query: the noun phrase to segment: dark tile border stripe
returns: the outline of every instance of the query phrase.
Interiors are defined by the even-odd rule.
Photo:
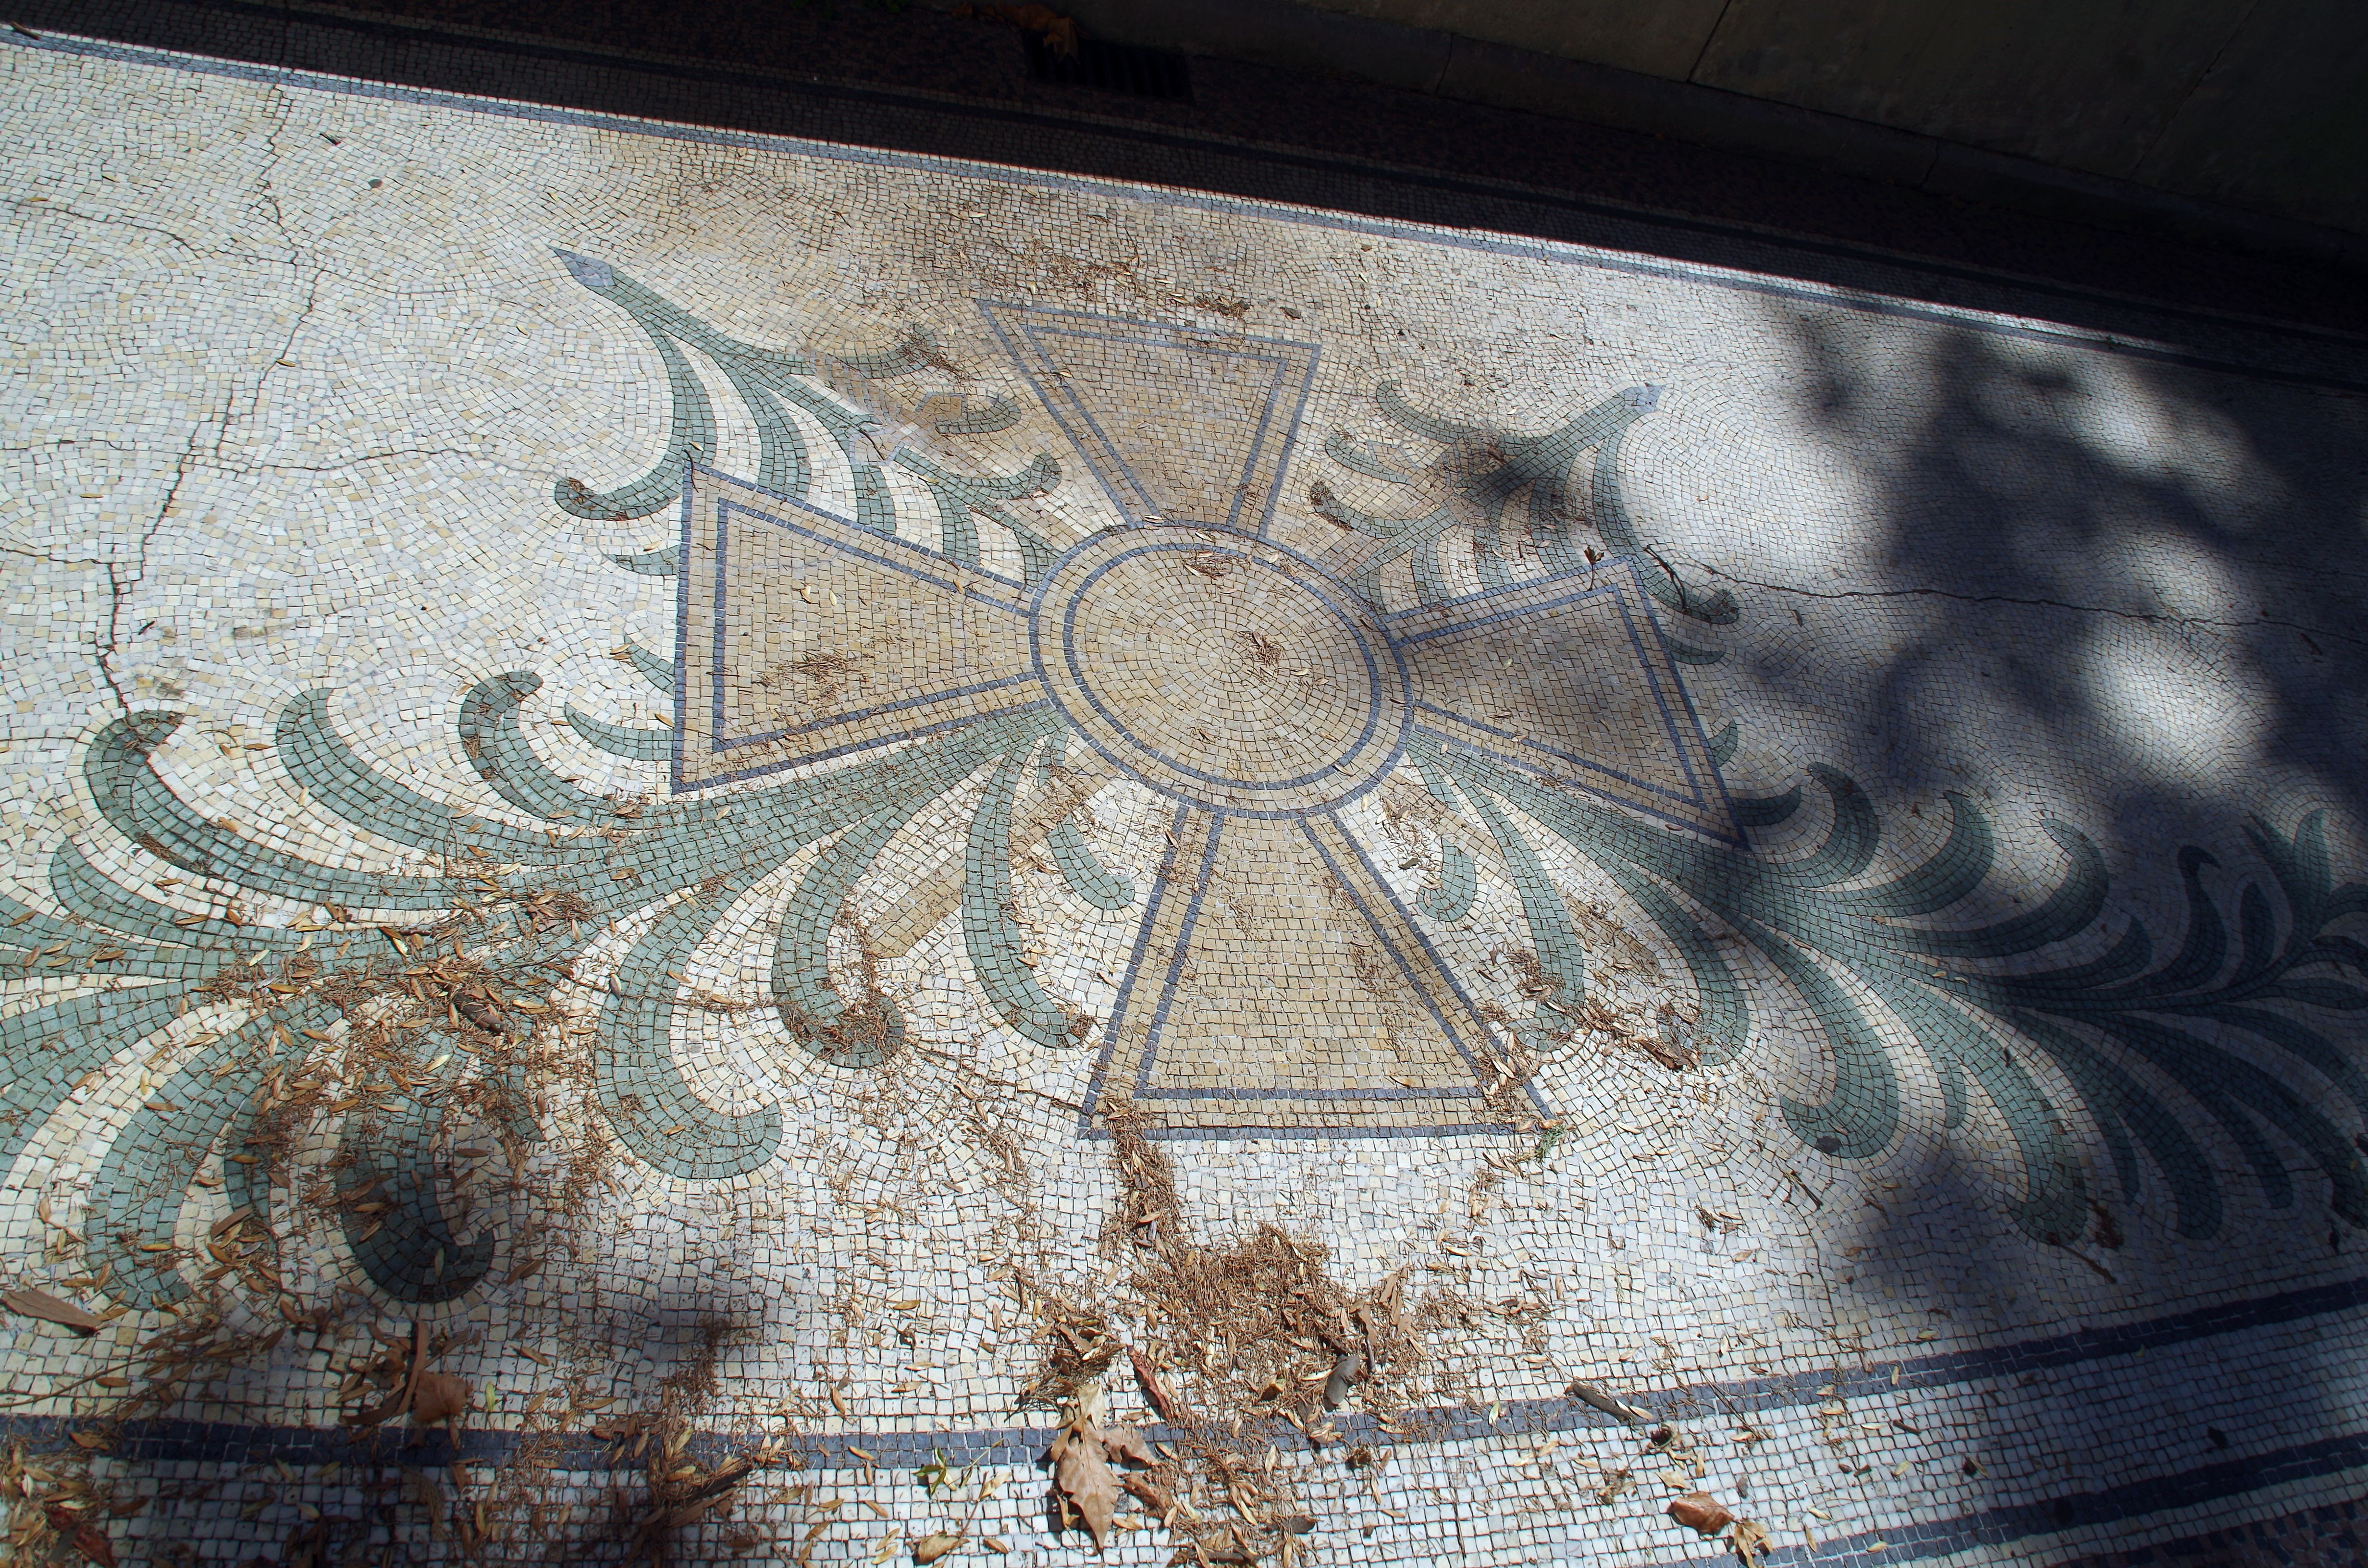
[[[2368,1308],[2367,1277],[2144,1321],[1976,1350],[1863,1365],[1861,1370],[1691,1385],[1625,1397],[1660,1417],[1685,1418],[1797,1406],[1827,1397],[1867,1398],[2079,1364]],[[1891,1561],[2148,1514],[2368,1466],[2368,1432],[2347,1434],[2102,1490],[1987,1510],[1905,1530],[1874,1532],[1819,1548],[1814,1561]],[[159,1420],[124,1423],[117,1431],[111,1457],[128,1462],[302,1463],[400,1461],[418,1466],[463,1460],[499,1462],[527,1439],[513,1430],[470,1430],[456,1442],[441,1431],[410,1442],[409,1433],[356,1434],[338,1428]],[[1043,1457],[1053,1427],[861,1430],[791,1437],[787,1450],[830,1468],[915,1468],[941,1454],[955,1464],[1029,1464]],[[1469,1408],[1441,1407],[1409,1414],[1386,1432],[1368,1415],[1353,1412],[1336,1420],[1346,1440],[1449,1442],[1612,1426],[1613,1419],[1570,1397],[1508,1403],[1496,1422]],[[4,1415],[0,1431],[48,1449],[65,1445],[68,1432],[94,1426],[86,1417]],[[593,1471],[632,1466],[608,1457],[609,1446],[576,1437],[548,1457],[555,1468]],[[739,1432],[709,1432],[693,1438],[692,1451],[711,1459],[770,1430],[754,1424]],[[1312,1447],[1302,1434],[1276,1420],[1267,1434],[1278,1447],[1298,1453]],[[1178,1429],[1162,1424],[1147,1429],[1155,1439],[1171,1437]],[[1882,1555],[1866,1550],[1878,1538],[1891,1544]],[[1783,1551],[1772,1562],[1811,1561]]]
[[[1762,1561],[1778,1568],[1793,1565],[1883,1564],[1938,1557],[2074,1529],[2123,1523],[2177,1508],[2184,1508],[2368,1467],[2368,1433],[2355,1433],[2097,1491],[2069,1493],[2044,1501],[2001,1506],[1889,1528],[1860,1531],[1819,1543],[1814,1552],[1795,1544],[1770,1551]],[[2157,1547],[2174,1562],[2179,1554]]]
[[[2080,1528],[2111,1525],[2368,1468],[2368,1433],[2361,1431],[2112,1487],[1834,1537],[1811,1550],[1797,1544],[1773,1546],[1761,1560],[1774,1568],[1864,1564],[1866,1568],[1944,1556]],[[336,1428],[246,1427],[217,1423],[141,1423],[120,1433],[108,1457],[118,1464],[398,1464],[419,1470],[460,1461],[497,1466],[522,1446],[516,1434],[471,1432],[456,1442],[439,1430],[416,1442],[403,1430],[358,1435]],[[947,1433],[865,1433],[790,1440],[783,1451],[820,1469],[898,1471],[941,1460],[955,1467],[1041,1465],[1046,1460],[1054,1428],[1013,1427]],[[576,1441],[537,1455],[552,1470],[592,1474],[641,1468],[606,1443]],[[71,1423],[54,1418],[0,1417],[0,1433],[28,1439],[39,1449],[63,1447]],[[686,1445],[691,1456],[709,1465],[757,1441],[760,1432],[700,1435]],[[1339,1422],[1346,1439],[1393,1441],[1365,1416]],[[1144,1429],[1153,1441],[1174,1441],[1178,1429],[1159,1424]],[[1723,1554],[1675,1560],[1710,1563],[1732,1561]],[[2151,1548],[2176,1560],[2175,1542]]]

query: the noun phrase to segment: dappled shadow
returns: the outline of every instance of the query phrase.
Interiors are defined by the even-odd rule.
[[[1883,664],[1867,721],[1898,754],[1952,756],[1988,754],[2002,744],[2038,761],[2065,810],[2123,838],[2226,830],[2243,812],[2313,800],[2362,816],[2368,799],[2359,700],[2368,684],[2368,639],[2359,620],[2359,543],[2368,482],[2358,403],[2254,380],[2027,346],[1965,329],[1935,334],[1916,364],[1870,365],[1832,322],[1801,316],[1793,325],[1816,385],[1811,418],[1871,482],[1884,531],[1857,561],[1840,562],[1847,587],[1804,585],[1807,593],[1910,596],[1913,625]]]
[[[1848,1197],[1807,1221],[1825,1289],[1880,1318],[1922,1310],[1953,1344],[2027,1344],[2353,1277],[2362,1216],[2347,1186],[2361,1175],[2357,915],[2342,885],[2362,876],[2368,809],[2368,637],[2360,616],[2360,533],[2368,516],[2368,424],[2358,399],[1958,327],[1871,335],[1855,313],[1787,312],[1801,378],[1792,414],[1807,442],[1839,457],[1855,493],[1855,536],[1774,541],[1761,559],[1665,518],[1637,524],[1672,560],[1731,588],[1743,610],[1720,668],[1692,678],[1710,715],[1739,718],[1746,781],[1827,762],[1868,790],[1886,841],[1868,881],[1931,840],[1907,814],[1950,816],[1943,791],[1985,803],[2004,845],[1983,915],[1953,904],[1891,924],[1958,929],[2042,903],[2092,840],[2110,884],[2098,916],[2066,941],[1959,956],[1952,968],[2026,986],[2001,1018],[2013,1057],[2029,1063],[2085,1169],[2087,1218],[2076,1232],[2012,1235],[2004,1219],[2020,1194],[1981,1165],[2002,1106],[1980,1104],[1942,1126],[1940,1097],[1911,1085],[1902,1140],[1862,1162],[1801,1150],[1803,1169]],[[2066,1388],[2044,1433],[2021,1429],[2001,1404],[1963,1398],[1952,1449],[2018,1448],[2026,1466],[1976,1483],[2021,1509],[2021,1533],[2128,1516],[2134,1477],[2211,1472],[2229,1494],[2270,1483],[2244,1465],[2283,1446],[2348,1431],[2353,1417],[2322,1374],[2354,1349],[2333,1324],[2292,1341],[2188,1335],[2157,1359],[2084,1373],[2077,1354],[2021,1381]],[[2307,942],[2313,920],[2327,955],[2293,991],[2246,993],[2247,976],[2277,942]],[[2285,853],[2323,812],[2332,902],[2295,894]],[[1805,859],[1831,842],[1832,821],[1811,812],[1762,837],[1762,854]],[[2029,977],[2050,970],[2121,1010],[2059,1015]],[[1891,1051],[1914,1078],[1918,1045],[1946,1077],[1931,1032],[1910,1018]],[[2100,1460],[2135,1423],[2157,1437],[2142,1460]],[[1897,1488],[1837,1447],[1841,1484]],[[2117,1076],[2157,1104],[2155,1131],[2112,1084]],[[1914,1345],[1868,1346],[1862,1359],[1914,1363]],[[2099,1414],[2097,1380],[2110,1377],[2117,1414]],[[2098,1340],[2093,1355],[2133,1355],[2138,1342]],[[2218,1191],[2214,1213],[2187,1201],[2203,1187]]]

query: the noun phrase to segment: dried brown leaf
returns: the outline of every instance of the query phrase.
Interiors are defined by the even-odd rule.
[[[1056,1448],[1054,1483],[1064,1499],[1084,1521],[1099,1550],[1106,1544],[1120,1493],[1120,1481],[1104,1458],[1102,1443],[1091,1424],[1080,1418],[1063,1433]]]
[[[1338,1356],[1325,1382],[1323,1400],[1326,1409],[1337,1409],[1346,1402],[1351,1390],[1366,1377],[1365,1358],[1352,1351]]]
[[[1685,1072],[1700,1065],[1699,1052],[1684,1045],[1664,1040],[1656,1036],[1635,1036],[1629,1040],[1671,1072]]]
[[[1105,1426],[1096,1428],[1106,1455],[1112,1461],[1124,1460],[1146,1469],[1154,1467],[1157,1462],[1139,1432],[1133,1428],[1121,1426]]]
[[[43,1511],[51,1528],[61,1536],[66,1538],[87,1561],[103,1568],[116,1568],[116,1560],[110,1540],[104,1529],[71,1510],[51,1504]]]
[[[1667,1511],[1673,1519],[1706,1537],[1716,1535],[1734,1522],[1734,1516],[1707,1493],[1694,1492],[1684,1494],[1671,1501]]]
[[[412,1403],[416,1384],[422,1372],[427,1356],[428,1331],[425,1322],[414,1322],[404,1373],[394,1389],[378,1405],[347,1418],[351,1426],[374,1426],[399,1416]]]
[[[1566,1386],[1566,1396],[1577,1398],[1594,1408],[1630,1425],[1639,1424],[1649,1418],[1647,1413],[1627,1403],[1602,1388],[1582,1380],[1576,1380]]]
[[[103,1321],[91,1312],[37,1288],[24,1288],[0,1292],[0,1302],[15,1312],[63,1325],[85,1334],[95,1332]]]
[[[1770,1534],[1764,1526],[1752,1519],[1741,1518],[1735,1521],[1731,1540],[1737,1556],[1748,1568],[1759,1568],[1759,1555],[1768,1548],[1770,1540]]]
[[[1121,1477],[1124,1490],[1145,1505],[1154,1514],[1164,1516],[1175,1506],[1174,1494],[1156,1482],[1141,1474],[1131,1474]]]
[[[912,1551],[913,1561],[917,1564],[932,1563],[952,1552],[962,1543],[962,1536],[940,1531],[924,1536],[915,1542]]]
[[[456,1374],[427,1371],[416,1377],[410,1412],[415,1425],[425,1426],[452,1421],[468,1409],[471,1390],[467,1381]]]
[[[1176,1397],[1149,1359],[1138,1349],[1130,1346],[1128,1354],[1138,1382],[1147,1399],[1162,1420],[1171,1422],[1178,1420],[1179,1406]]]

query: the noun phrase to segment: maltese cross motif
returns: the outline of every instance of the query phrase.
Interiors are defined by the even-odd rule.
[[[1099,1051],[1094,1096],[1123,1096],[1167,1132],[1269,1127],[1381,1132],[1501,1126],[1524,1113],[1513,1062],[1568,1038],[1584,981],[1574,944],[1518,940],[1532,1017],[1478,995],[1461,971],[1484,881],[1535,903],[1554,897],[1548,870],[1486,797],[1465,798],[1455,770],[1485,763],[1727,843],[1739,837],[1637,560],[1577,554],[1561,472],[1651,407],[1648,393],[1612,399],[1542,458],[1498,438],[1494,469],[1462,461],[1484,439],[1457,426],[1446,434],[1449,477],[1429,517],[1374,518],[1315,485],[1316,510],[1291,519],[1281,499],[1318,354],[1316,345],[992,301],[982,304],[992,330],[1108,502],[1109,526],[1068,540],[1018,521],[1011,482],[961,480],[908,448],[890,462],[933,483],[946,525],[926,544],[851,509],[686,465],[673,783],[682,792],[784,772],[801,777],[991,731],[1000,760],[973,835],[995,841],[959,871],[991,890],[1010,863],[1050,860],[1096,920],[1128,923],[1122,967],[1101,966],[1110,995],[1058,997],[1004,961],[995,932],[967,932],[973,966],[1008,1023]],[[1130,877],[1111,871],[1083,842],[1106,791],[1156,806],[1154,852]],[[1508,546],[1490,516],[1526,489],[1534,543]],[[1470,537],[1481,570],[1465,585],[1439,563],[1441,544]],[[1003,904],[972,890],[965,919],[996,925]],[[999,568],[981,536],[1012,535]],[[1382,407],[1422,421],[1388,392]]]

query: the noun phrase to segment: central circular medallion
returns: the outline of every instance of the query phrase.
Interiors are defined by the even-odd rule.
[[[1291,815],[1333,804],[1370,785],[1393,764],[1407,719],[1405,671],[1386,635],[1356,597],[1308,559],[1272,542],[1223,530],[1159,524],[1105,531],[1075,547],[1048,571],[1035,596],[1031,634],[1039,673],[1070,720],[1110,763],[1153,789],[1214,810]]]

